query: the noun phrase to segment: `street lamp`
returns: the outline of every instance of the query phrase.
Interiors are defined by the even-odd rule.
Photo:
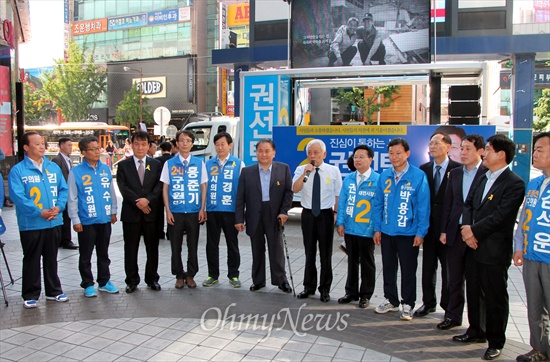
[[[143,123],[142,116],[143,99],[142,94],[143,96],[142,89],[142,81],[143,77],[142,68],[140,67],[138,71],[138,69],[134,69],[126,66],[122,68],[125,72],[132,71],[138,72],[140,75],[139,93],[140,109],[140,123]]]

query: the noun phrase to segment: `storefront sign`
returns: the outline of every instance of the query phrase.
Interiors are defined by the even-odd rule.
[[[82,21],[73,22],[72,27],[72,32],[73,36],[84,35],[95,33],[106,32],[108,29],[107,22],[107,18],[100,18],[102,19],[97,19]]]

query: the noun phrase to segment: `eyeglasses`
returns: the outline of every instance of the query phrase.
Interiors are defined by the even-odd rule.
[[[85,151],[93,152],[97,152],[101,151],[101,148],[89,148]]]
[[[193,140],[189,139],[181,139],[183,140],[178,140],[178,142],[185,143],[193,143]]]
[[[429,141],[428,146],[440,146],[443,144],[440,142],[430,142]]]

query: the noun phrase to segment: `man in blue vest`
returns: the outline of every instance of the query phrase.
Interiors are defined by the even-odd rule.
[[[69,194],[68,213],[73,225],[73,229],[77,232],[79,245],[79,270],[82,280],[80,284],[86,297],[97,297],[94,285],[94,281],[91,264],[91,258],[95,246],[96,249],[98,290],[112,294],[120,291],[110,280],[110,262],[108,251],[111,234],[111,225],[117,221],[117,201],[110,167],[100,161],[101,149],[96,136],[89,136],[82,139],[79,143],[80,150],[84,157],[82,163],[71,169],[68,179]]]
[[[235,207],[239,176],[244,164],[241,160],[230,154],[233,143],[231,135],[226,132],[220,132],[214,136],[214,143],[216,148],[217,156],[206,162],[206,169],[209,177],[206,209],[208,219],[206,223],[207,227],[207,234],[206,253],[208,265],[208,277],[202,282],[203,286],[208,287],[218,283],[219,271],[219,245],[221,232],[223,229],[227,245],[227,252],[228,276],[230,285],[238,289],[241,285],[239,278],[240,256],[238,244],[238,232],[235,227]]]
[[[515,266],[523,266],[523,276],[526,290],[528,319],[530,331],[530,344],[533,349],[529,352],[518,356],[515,360],[520,362],[543,361],[547,360],[550,352],[549,344],[550,328],[549,317],[550,303],[550,185],[550,132],[538,134],[534,139],[533,166],[543,171],[543,175],[531,180],[527,187],[524,205],[520,217],[520,222],[514,238],[515,250],[513,258]]]
[[[388,149],[389,159],[393,167],[384,171],[379,178],[373,207],[372,218],[374,225],[374,243],[381,246],[383,267],[384,291],[385,301],[375,309],[375,313],[384,313],[398,311],[402,303],[401,320],[410,321],[414,317],[412,312],[416,298],[416,277],[419,249],[429,228],[430,202],[430,192],[425,172],[407,162],[410,152],[408,141],[402,138],[395,138],[389,142]],[[401,272],[401,287],[402,301],[399,300],[397,288],[397,273],[400,266]]]
[[[338,211],[336,221],[338,235],[343,236],[346,244],[348,259],[348,274],[345,287],[345,296],[338,299],[338,303],[344,304],[359,300],[359,308],[368,308],[375,286],[376,268],[374,254],[375,245],[373,239],[374,229],[372,221],[372,203],[375,195],[379,174],[372,170],[371,165],[374,155],[373,149],[365,145],[360,145],[354,148],[352,157],[356,171],[345,177],[338,201]]]
[[[23,145],[25,158],[11,169],[8,180],[9,189],[12,200],[16,206],[16,211],[23,254],[22,293],[25,308],[36,308],[41,291],[41,259],[42,259],[46,300],[61,302],[68,302],[68,296],[63,293],[57,270],[57,256],[61,237],[62,213],[65,208],[68,197],[67,185],[59,166],[44,157],[45,151],[44,139],[36,132],[32,131],[24,134],[20,141]]]
[[[176,276],[175,288],[182,289],[186,283],[189,288],[196,288],[194,277],[199,270],[197,251],[200,225],[206,221],[206,187],[208,180],[208,176],[204,162],[200,159],[190,154],[195,138],[192,132],[184,130],[176,133],[176,138],[179,154],[165,162],[160,179],[163,184],[163,198],[166,211],[166,217],[169,225],[173,225],[170,236],[172,254],[171,261],[172,274]],[[187,273],[184,269],[182,259],[182,246],[184,233],[187,233],[187,248],[188,252],[187,265]]]

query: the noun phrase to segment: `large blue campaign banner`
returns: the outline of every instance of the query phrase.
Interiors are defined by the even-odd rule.
[[[274,75],[266,76],[250,76],[244,78],[244,93],[243,106],[244,119],[243,142],[244,148],[243,160],[245,164],[250,165],[257,162],[257,158],[255,152],[255,145],[261,138],[272,138],[274,126],[288,126],[289,122],[290,88],[290,78],[286,76]]]
[[[275,160],[289,164],[292,174],[299,165],[307,164],[306,145],[313,139],[322,139],[327,147],[327,154],[325,162],[339,167],[343,177],[350,173],[347,164],[347,160],[356,146],[361,144],[365,144],[371,147],[375,155],[371,167],[378,173],[392,166],[389,160],[387,146],[390,140],[398,137],[405,138],[409,144],[411,153],[408,161],[413,165],[418,166],[430,160],[428,149],[428,144],[431,136],[434,132],[439,131],[450,135],[453,143],[449,156],[460,163],[460,145],[462,137],[468,134],[477,133],[486,138],[495,134],[496,126],[359,126],[299,126],[273,127],[273,139],[277,147]]]

